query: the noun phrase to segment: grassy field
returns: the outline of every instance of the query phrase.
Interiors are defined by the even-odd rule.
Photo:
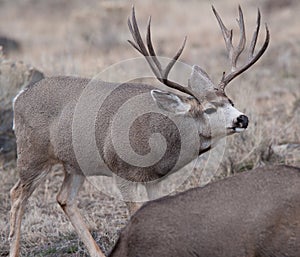
[[[211,10],[211,3],[217,8],[228,27],[236,28],[237,6],[240,2],[243,9],[249,38],[255,27],[257,7],[261,10],[263,22],[267,22],[271,33],[271,42],[268,50],[256,65],[229,86],[227,92],[237,108],[247,114],[250,120],[249,128],[241,134],[232,136],[226,140],[226,149],[219,166],[210,165],[205,175],[199,166],[179,191],[261,165],[279,163],[284,163],[300,166],[300,29],[300,2],[296,0],[273,0],[233,1],[229,0],[199,1],[194,0],[136,1],[54,0],[48,1],[25,0],[0,1],[0,34],[18,40],[21,45],[21,51],[9,52],[7,57],[14,60],[22,60],[41,70],[46,76],[65,75],[92,77],[114,63],[139,56],[126,41],[130,36],[126,22],[133,3],[143,30],[149,15],[152,15],[153,38],[157,48],[158,55],[170,56],[177,50],[184,36],[188,35],[188,41],[181,60],[189,64],[197,64],[205,69],[217,83],[227,66],[227,58],[224,43],[216,21]],[[21,247],[23,256],[88,256],[84,247],[76,235],[73,228],[56,202],[56,196],[62,180],[62,172],[58,169],[53,171],[44,184],[35,191],[29,202],[23,219]],[[99,245],[108,253],[117,237],[118,231],[127,223],[128,213],[124,203],[99,192],[86,182],[79,198],[79,207]],[[0,168],[0,256],[8,255],[9,212],[10,206],[9,191],[18,178],[14,161]],[[264,39],[262,28],[259,43]]]

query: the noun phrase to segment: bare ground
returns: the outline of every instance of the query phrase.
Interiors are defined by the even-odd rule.
[[[21,43],[21,50],[7,53],[9,58],[26,62],[36,67],[48,76],[57,75],[71,75],[91,77],[110,65],[126,59],[138,56],[125,41],[130,37],[126,24],[132,3],[136,6],[137,14],[143,28],[146,24],[148,14],[152,15],[154,40],[158,48],[158,54],[168,56],[174,53],[185,35],[188,35],[188,42],[181,60],[187,63],[200,65],[217,81],[227,64],[226,56],[223,40],[211,11],[211,1],[185,1],[175,0],[157,1],[79,1],[55,0],[51,1],[18,0],[0,2],[0,34],[13,38]],[[236,8],[239,2],[242,6],[249,31],[248,38],[254,29],[257,6],[261,9],[263,22],[267,22],[271,33],[271,42],[266,54],[258,64],[234,82],[228,89],[228,94],[234,101],[237,108],[244,111],[250,118],[250,125],[246,132],[230,137],[226,142],[226,151],[222,158],[220,167],[211,166],[216,174],[216,179],[260,165],[278,163],[285,163],[300,166],[300,83],[299,73],[300,67],[300,21],[298,17],[300,6],[299,1],[288,0],[220,1],[216,0],[212,3],[218,9],[228,26],[235,26]],[[76,235],[72,227],[57,204],[55,198],[62,180],[62,173],[56,169],[31,197],[25,213],[22,228],[22,256],[87,256],[86,250]],[[123,202],[98,192],[87,182],[79,197],[79,206],[89,225],[99,245],[107,252],[111,249],[119,231],[126,223],[129,216]],[[10,207],[9,191],[18,178],[14,161],[5,165],[0,171],[0,256],[6,256],[8,252],[9,211]],[[199,167],[179,190],[183,190],[203,183],[202,171]]]

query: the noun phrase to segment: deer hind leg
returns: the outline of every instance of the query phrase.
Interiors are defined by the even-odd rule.
[[[84,175],[76,174],[72,174],[65,171],[65,177],[62,186],[58,195],[57,200],[60,205],[65,213],[68,217],[76,231],[78,235],[81,239],[87,248],[89,253],[92,257],[105,257],[105,256],[98,246],[94,240],[87,227],[77,207],[76,199],[79,191],[85,179]]]
[[[24,174],[30,174],[29,176],[22,175],[22,171],[20,174],[20,178],[19,180],[10,191],[11,200],[10,223],[10,232],[9,236],[10,246],[10,257],[15,257],[19,256],[20,237],[22,216],[23,216],[25,207],[29,197],[41,182],[44,180],[50,169],[50,167],[47,168],[30,170],[30,173],[25,170]]]

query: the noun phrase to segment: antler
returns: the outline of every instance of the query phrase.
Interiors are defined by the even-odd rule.
[[[225,26],[219,15],[213,6],[212,7],[213,11],[216,17],[221,29],[228,53],[229,53],[229,58],[231,62],[231,72],[226,76],[224,71],[222,78],[219,84],[219,88],[223,91],[229,82],[252,66],[264,53],[268,46],[270,38],[270,34],[267,25],[265,25],[266,31],[266,37],[263,45],[256,55],[254,55],[254,52],[260,27],[260,18],[261,18],[259,9],[258,8],[257,23],[256,29],[253,35],[249,50],[248,61],[242,66],[238,68],[237,65],[237,61],[240,55],[244,51],[246,41],[244,20],[243,15],[240,5],[238,9],[239,13],[239,19],[237,19],[238,24],[240,29],[240,39],[237,47],[235,49],[232,42],[232,37],[233,35],[232,30],[228,30]]]
[[[134,42],[128,40],[129,43],[139,52],[144,56],[150,67],[158,80],[169,87],[178,90],[194,97],[198,99],[196,95],[189,87],[185,87],[175,82],[168,80],[169,73],[176,62],[180,56],[184,48],[186,41],[187,37],[185,37],[182,45],[175,55],[165,68],[163,69],[156,55],[151,39],[151,17],[149,17],[146,37],[147,49],[141,37],[139,29],[137,23],[135,15],[135,10],[132,6],[132,23],[128,17],[128,26],[133,38]]]

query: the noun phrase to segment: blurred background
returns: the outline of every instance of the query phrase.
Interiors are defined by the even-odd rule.
[[[256,23],[257,7],[262,11],[262,25],[258,46],[263,42],[265,36],[264,23],[267,23],[271,34],[270,46],[260,61],[244,74],[230,84],[226,92],[237,108],[247,114],[250,119],[249,128],[244,132],[226,139],[226,150],[224,155],[214,157],[222,158],[221,165],[215,166],[211,161],[204,173],[201,167],[196,167],[191,177],[177,190],[180,191],[259,166],[278,163],[282,163],[300,166],[300,20],[298,16],[300,12],[300,2],[296,0],[216,0],[212,1],[196,0],[151,0],[136,1],[114,0],[109,1],[97,0],[80,1],[76,0],[0,0],[0,45],[4,46],[0,60],[0,256],[8,256],[9,211],[10,207],[9,191],[19,177],[15,169],[15,145],[13,131],[11,130],[12,114],[11,101],[18,91],[30,81],[38,80],[43,76],[69,75],[91,78],[109,66],[129,58],[139,57],[138,53],[126,42],[131,37],[127,25],[127,19],[134,3],[141,31],[145,32],[148,16],[152,15],[152,36],[158,55],[170,57],[177,51],[185,35],[189,38],[180,60],[191,65],[196,64],[206,70],[217,84],[223,71],[228,69],[228,62],[224,42],[219,28],[210,6],[215,6],[228,28],[234,28],[234,43],[238,37],[238,27],[236,22],[238,4],[242,6],[246,26],[247,38],[251,39]],[[55,198],[62,179],[61,170],[54,170],[44,185],[39,188],[30,200],[23,220],[22,239],[22,256],[87,256],[85,249],[58,205]],[[105,196],[86,183],[84,191],[80,193],[79,205],[98,243],[107,253],[116,240],[119,231],[125,224],[129,217],[123,201]]]

